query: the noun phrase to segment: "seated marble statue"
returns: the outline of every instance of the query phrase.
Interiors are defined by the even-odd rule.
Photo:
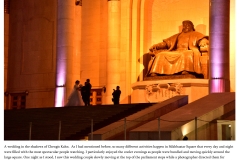
[[[201,51],[208,51],[208,37],[194,30],[194,26],[192,22],[188,20],[182,22],[182,32],[174,35],[168,38],[163,40],[163,42],[154,45],[148,50],[150,50],[149,54],[153,57],[149,63],[147,76],[157,76],[166,75],[193,74],[202,74],[202,70],[201,68],[200,61]]]

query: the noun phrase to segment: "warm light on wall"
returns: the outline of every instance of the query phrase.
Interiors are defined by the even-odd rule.
[[[183,137],[184,136],[185,136],[192,131],[194,126],[191,126],[194,124],[190,123],[189,123],[185,124],[185,125],[181,127]]]
[[[28,95],[29,93],[28,89],[27,91],[26,89],[25,94]]]

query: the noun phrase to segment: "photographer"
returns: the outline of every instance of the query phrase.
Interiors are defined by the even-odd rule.
[[[113,89],[113,94],[112,92],[113,97],[112,100],[114,104],[114,105],[119,104],[120,97],[121,93],[120,87],[118,86],[117,85],[116,89],[117,90]]]

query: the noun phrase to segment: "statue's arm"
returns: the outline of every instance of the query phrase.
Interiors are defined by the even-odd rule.
[[[167,49],[167,44],[165,42],[161,42],[157,44],[155,44],[151,47],[149,49],[150,53],[149,51],[149,54],[154,55],[160,51],[163,50]]]

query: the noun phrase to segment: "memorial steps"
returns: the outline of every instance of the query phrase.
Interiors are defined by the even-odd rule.
[[[84,106],[71,107],[23,109],[17,110],[4,110],[4,140],[126,140],[182,140],[183,136],[187,136],[191,140],[197,139],[201,140],[217,140],[219,136],[219,132],[218,128],[222,128],[221,132],[225,130],[223,125],[231,124],[235,125],[235,92],[227,92],[223,93],[213,93],[188,104],[188,96],[182,95],[173,97],[160,103],[144,103],[112,105],[99,105],[86,107]],[[197,118],[197,138],[195,132],[195,123],[194,118]],[[234,135],[234,130],[230,132]],[[227,135],[222,134],[222,138]],[[158,123],[160,119],[160,127]],[[91,124],[93,124],[93,128],[91,128]]]
[[[91,125],[93,122],[93,130],[96,130],[114,122],[138,111],[148,107],[152,105],[152,103],[143,103],[139,104],[131,104],[109,105],[82,106],[62,107],[54,108],[56,107],[42,108],[21,109],[15,110],[4,110],[4,140],[77,140],[84,139],[91,131]]]

